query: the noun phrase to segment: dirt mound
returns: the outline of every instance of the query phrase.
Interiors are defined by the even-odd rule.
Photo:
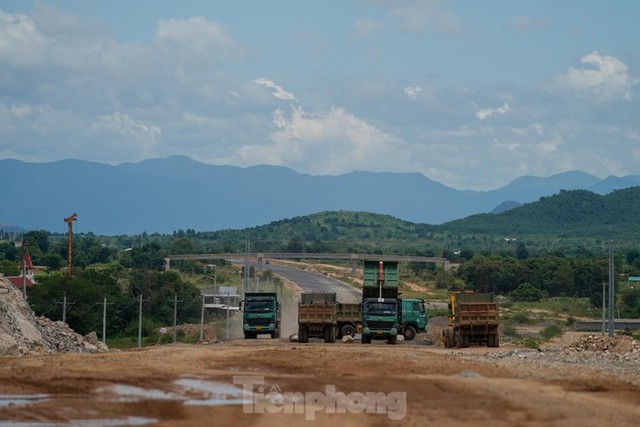
[[[49,354],[65,352],[91,352],[108,351],[107,346],[98,341],[94,332],[85,337],[74,332],[66,323],[53,321],[45,317],[37,317],[23,298],[19,290],[2,278],[0,278],[0,356],[21,356],[27,354]]]
[[[640,342],[629,336],[622,335],[613,337],[598,335],[589,335],[576,342],[564,348],[564,353],[598,353],[604,355],[609,355],[618,359],[630,360],[640,362]]]
[[[442,334],[442,330],[448,327],[449,323],[449,319],[445,317],[436,316],[438,317],[429,317],[427,325],[427,340],[429,341],[434,345],[439,346],[443,346]]]

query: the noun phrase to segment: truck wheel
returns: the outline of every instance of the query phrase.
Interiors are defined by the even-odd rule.
[[[407,325],[404,330],[403,333],[404,338],[406,341],[410,341],[414,340],[417,334],[415,327],[411,325]]]
[[[470,346],[470,335],[466,333],[464,333],[458,335],[458,341],[457,339],[458,348],[466,348]]]
[[[363,334],[361,338],[361,342],[364,344],[370,344],[371,342],[371,337],[372,336]]]
[[[336,339],[336,328],[334,327],[330,327],[329,329],[328,336],[329,340],[327,342],[331,343],[335,343]]]
[[[387,338],[387,344],[392,345],[396,345],[397,343],[397,335],[392,335]]]
[[[497,333],[493,333],[488,335],[487,346],[490,347],[499,347],[499,338]]]
[[[244,334],[245,339],[256,339],[257,337],[257,332],[247,331],[245,331]]]
[[[308,334],[306,329],[304,328],[300,328],[298,334],[298,341],[301,343],[307,343],[308,341]]]
[[[341,329],[341,336],[345,336],[350,335],[351,337],[355,337],[356,331],[356,330],[353,325],[347,324],[348,325],[344,325]]]

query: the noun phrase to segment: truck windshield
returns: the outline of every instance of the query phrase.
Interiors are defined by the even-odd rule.
[[[270,301],[266,300],[267,301],[245,301],[245,312],[271,312],[275,311],[275,305],[274,301]]]
[[[397,310],[397,306],[396,303],[390,302],[371,302],[366,305],[366,310],[369,314],[380,315],[384,315],[395,314]]]

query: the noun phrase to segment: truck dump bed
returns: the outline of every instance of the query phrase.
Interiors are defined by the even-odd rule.
[[[494,298],[494,295],[490,293],[471,293],[467,294],[464,293],[456,295],[454,307],[456,320],[456,325],[461,326],[469,326],[484,325],[491,326],[499,324],[499,318],[498,305]]]
[[[307,342],[309,337],[324,338],[326,342],[334,342],[336,334],[336,315],[338,306],[335,293],[303,293],[298,308],[298,314],[299,342]]]
[[[370,298],[387,298],[398,299],[398,261],[379,261],[365,260],[363,267],[363,287],[362,294],[363,300]]]

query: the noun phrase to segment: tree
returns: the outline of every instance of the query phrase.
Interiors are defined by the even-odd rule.
[[[543,291],[537,288],[529,283],[521,283],[515,290],[510,293],[510,295],[513,301],[517,301],[536,302],[541,300],[544,295]]]

